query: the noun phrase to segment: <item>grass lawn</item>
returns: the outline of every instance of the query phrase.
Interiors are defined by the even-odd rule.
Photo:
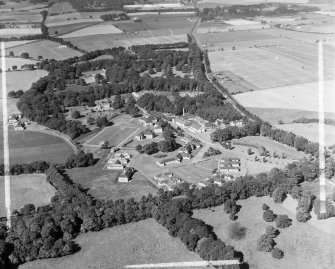
[[[210,169],[210,167],[201,166],[206,164],[198,163],[200,164],[194,165],[188,165],[172,168],[171,171],[181,178],[187,182],[194,184],[196,184],[201,181],[208,177],[212,174],[212,169]]]
[[[210,209],[196,210],[194,213],[194,217],[202,219],[208,224],[213,226],[216,234],[225,242],[232,245],[238,250],[242,251],[244,255],[244,259],[249,263],[250,269],[272,268],[281,269],[293,268],[302,269],[321,269],[332,268],[335,260],[335,253],[333,250],[335,246],[335,237],[325,233],[308,223],[298,223],[295,219],[296,216],[279,204],[274,204],[271,198],[267,197],[253,197],[238,202],[242,207],[237,220],[242,226],[247,228],[247,233],[245,238],[239,241],[235,241],[229,238],[228,233],[228,226],[234,222],[229,219],[229,215],[223,212],[223,206],[216,207],[213,213]],[[257,239],[264,233],[267,226],[275,224],[265,222],[262,217],[263,211],[261,207],[264,202],[277,214],[286,214],[293,219],[293,225],[284,229],[280,229],[280,234],[275,240],[277,246],[284,251],[284,257],[279,260],[272,258],[270,253],[256,251]]]
[[[107,127],[90,140],[86,142],[86,145],[91,146],[98,146],[100,142],[107,140],[109,141],[110,145],[112,145],[116,146],[123,142],[135,132],[136,132],[137,128],[126,127],[114,126],[109,126],[111,127]]]
[[[30,89],[31,85],[35,82],[40,78],[47,75],[48,73],[47,71],[43,70],[32,70],[28,71],[19,71],[7,72],[6,75],[7,88],[7,92],[21,90],[26,91]],[[0,83],[2,83],[2,78],[0,78]],[[10,66],[6,66],[11,68],[12,66],[11,64]]]
[[[296,134],[304,137],[308,139],[313,142],[319,142],[319,124],[317,123],[310,123],[306,124],[296,123],[293,123],[289,124],[276,125],[274,126],[278,128],[287,131],[292,132]],[[325,139],[325,145],[328,146],[335,144],[335,126],[328,125],[324,125]]]
[[[124,268],[125,265],[139,264],[191,261],[201,261],[201,259],[194,253],[187,250],[180,240],[169,236],[167,230],[157,223],[152,219],[147,220],[106,229],[99,232],[83,234],[79,235],[75,241],[81,246],[81,250],[77,253],[73,255],[55,259],[41,260],[27,263],[19,267],[21,269],[42,269],[49,268],[59,269],[68,268],[76,269],[91,268],[107,269],[116,268]]]
[[[9,149],[10,159],[11,163],[28,163],[34,161],[40,160],[44,160],[55,163],[63,163],[66,159],[69,156],[74,152],[71,146],[61,138],[51,135],[39,132],[30,131],[24,130],[26,131],[9,131]],[[0,129],[1,132],[0,137],[0,162],[3,162],[3,142],[2,123]]]
[[[77,168],[68,170],[67,172],[72,180],[77,183],[88,189],[90,194],[99,199],[127,199],[132,197],[136,199],[140,199],[144,195],[146,195],[150,193],[155,194],[157,190],[147,178],[138,172],[135,173],[131,182],[127,183],[119,183],[117,180],[118,175],[122,172],[119,171],[105,170],[98,166],[83,168]]]
[[[14,53],[16,55],[21,55],[22,52],[27,52],[32,57],[36,58],[41,55],[44,59],[46,59],[64,60],[64,59],[76,56],[80,56],[83,55],[79,52],[67,47],[65,47],[59,48],[60,44],[59,43],[47,40],[44,40],[36,42],[16,47],[11,49]]]
[[[46,180],[45,174],[25,174],[23,175],[15,176],[11,176],[11,196],[12,210],[19,209],[26,204],[31,203],[35,205],[35,207],[45,205],[50,203],[51,197],[55,195],[55,190]],[[4,189],[4,178],[0,176],[0,191],[1,195],[0,204],[0,216],[6,216],[5,206]]]

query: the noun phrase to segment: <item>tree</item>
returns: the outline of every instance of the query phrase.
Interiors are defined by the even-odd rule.
[[[251,147],[250,149],[249,147],[247,151],[248,155],[251,155],[252,153]]]
[[[285,200],[287,196],[283,188],[282,187],[279,187],[275,188],[275,189],[272,194],[272,197],[275,203],[281,203]]]
[[[14,52],[12,51],[10,51],[9,54],[10,57],[14,57]]]
[[[12,68],[13,71],[16,71],[17,69],[17,65],[13,65]]]
[[[93,125],[95,123],[95,119],[92,117],[88,117],[86,121],[87,123],[87,125]]]
[[[244,238],[246,234],[246,229],[245,227],[241,227],[240,223],[236,222],[229,226],[229,237],[232,239],[236,240],[240,240]]]
[[[101,146],[101,149],[107,149],[109,146],[109,141],[107,140],[105,140]]]
[[[276,215],[274,214],[272,210],[265,210],[263,213],[263,217],[264,221],[269,222],[271,222],[275,220],[276,219]]]
[[[29,53],[25,52],[23,52],[22,54],[21,52],[21,57],[27,59],[29,58]]]
[[[269,208],[269,206],[268,205],[264,203],[262,206],[262,210],[268,210]]]
[[[292,225],[292,219],[291,219],[286,215],[278,215],[275,221],[276,223],[277,228],[284,228],[288,227]]]
[[[271,238],[276,238],[279,234],[280,233],[278,229],[277,229],[273,226],[267,226],[266,231],[266,235],[270,237]]]
[[[74,110],[73,112],[72,110],[71,116],[73,119],[77,119],[81,117],[79,116],[81,116],[79,111],[78,110]]]
[[[109,123],[106,116],[102,116],[104,117],[99,117],[96,119],[96,123],[97,127],[101,128],[104,127],[108,126],[109,124]]]
[[[292,191],[291,189],[291,194],[292,198],[297,199],[301,197],[302,193],[302,187],[298,186],[293,186]]]
[[[43,58],[44,57],[40,55],[36,58],[39,60],[42,60]]]
[[[115,95],[112,105],[113,108],[115,109],[119,109],[123,107],[124,105],[124,100],[122,99],[120,94],[116,94],[118,95]]]
[[[271,237],[266,234],[264,234],[258,239],[257,244],[257,250],[260,251],[270,252],[272,250],[276,243],[275,242]]]
[[[138,144],[138,146],[137,144],[135,148],[137,150],[135,151],[142,152],[142,145]]]
[[[272,249],[271,253],[273,258],[279,259],[283,258],[284,254],[282,250],[278,248],[277,249],[276,247]]]

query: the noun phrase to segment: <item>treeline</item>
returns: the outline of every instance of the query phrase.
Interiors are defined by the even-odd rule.
[[[185,245],[189,251],[196,252],[203,260],[239,260],[239,263],[243,261],[243,255],[235,250],[233,246],[228,245],[219,239],[213,231],[212,227],[208,225],[203,221],[199,219],[192,218],[192,207],[190,199],[178,198],[160,205],[155,211],[154,216],[158,223],[164,226],[169,232],[170,236],[179,238]],[[240,268],[240,264],[235,266],[227,266],[230,268]]]
[[[95,165],[97,160],[93,158],[93,153],[85,153],[81,151],[77,154],[73,154],[67,158],[63,164],[54,164],[58,169],[62,169],[66,168],[69,169],[77,167],[86,167]],[[34,161],[34,162],[23,164],[11,164],[9,172],[11,176],[12,175],[30,174],[35,173],[44,173],[51,165],[51,163],[46,161]],[[4,164],[0,164],[0,176],[4,176]]]
[[[105,21],[109,21],[122,20],[128,20],[130,19],[129,16],[128,17],[125,13],[122,13],[118,14],[105,14],[100,16],[101,19]]]
[[[153,44],[137,45],[133,45],[129,48],[136,53],[138,53],[141,51],[151,51],[156,50],[173,49],[184,48],[188,48],[189,45],[188,42],[175,42],[177,43],[161,44]]]
[[[216,90],[212,90],[193,97],[188,96],[182,97],[177,94],[172,94],[173,101],[169,100],[172,99],[164,95],[158,95],[147,93],[141,96],[137,101],[138,106],[142,107],[148,111],[153,111],[165,113],[172,113],[175,115],[183,115],[183,110],[188,113],[199,116],[204,119],[213,122],[217,119],[223,119],[227,122],[240,119],[242,118],[241,114],[229,103],[226,103],[224,97]]]
[[[301,118],[293,120],[292,123],[299,123],[303,124],[314,123],[318,123],[319,121],[319,119],[315,118],[309,118],[301,117]],[[324,122],[325,124],[335,126],[335,120],[331,119],[324,119]]]

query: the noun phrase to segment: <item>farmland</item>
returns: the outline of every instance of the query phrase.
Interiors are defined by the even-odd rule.
[[[17,66],[17,70],[20,70],[22,65],[29,64],[36,64],[37,62],[37,61],[29,59],[20,58],[6,57],[5,60],[7,69],[8,68],[12,68],[13,65]]]
[[[52,196],[55,194],[55,190],[46,180],[46,176],[43,174],[32,174],[26,175],[22,174],[24,175],[11,176],[11,189],[12,197],[11,195],[12,210],[19,210],[23,206],[29,203],[33,203],[36,207],[49,204]],[[0,215],[1,217],[6,215],[5,207],[4,202],[4,197],[5,196],[1,195],[0,204]],[[0,191],[3,195],[4,191],[3,177],[0,177],[1,184],[0,185]]]
[[[237,241],[231,239],[228,235],[228,226],[234,222],[229,219],[229,215],[223,212],[223,206],[216,207],[214,213],[210,209],[196,210],[194,216],[203,220],[208,224],[213,226],[215,232],[221,240],[232,245],[238,250],[243,251],[245,262],[246,260],[251,268],[275,268],[279,269],[294,268],[300,269],[328,268],[332,267],[335,256],[332,250],[335,246],[333,238],[313,225],[296,222],[295,214],[285,208],[285,200],[283,205],[273,203],[272,199],[268,197],[252,197],[245,200],[238,201],[237,203],[242,206],[241,210],[238,214],[238,221],[242,226],[247,228],[246,235],[244,239]],[[265,231],[266,227],[271,224],[265,222],[262,217],[262,204],[265,203],[277,214],[286,214],[293,219],[293,225],[287,228],[280,230],[280,234],[275,240],[279,248],[284,251],[284,257],[279,260],[272,258],[271,253],[261,252],[256,250],[257,240]]]
[[[81,248],[80,252],[73,255],[55,259],[41,260],[27,263],[19,267],[21,269],[28,269],[32,268],[37,269],[52,268],[56,269],[67,268],[79,269],[80,268],[98,268],[102,269],[117,268],[124,268],[125,265],[186,261],[199,261],[201,260],[195,253],[189,252],[179,239],[169,236],[167,231],[152,219],[142,221],[103,230],[99,232],[83,234],[79,235],[75,241]]]
[[[132,197],[137,200],[140,200],[142,196],[150,193],[155,194],[157,190],[155,186],[143,175],[139,172],[135,173],[132,180],[127,183],[119,183],[117,180],[118,175],[122,172],[118,171],[104,170],[97,165],[93,167],[81,168],[75,168],[67,171],[67,172],[72,180],[77,183],[88,189],[90,194],[99,199],[126,199]]]
[[[16,55],[21,55],[22,52],[28,52],[31,57],[36,58],[41,55],[44,59],[50,59],[61,60],[72,57],[81,55],[81,53],[70,48],[66,47],[60,47],[60,44],[52,41],[46,40],[41,40],[43,41],[39,41],[20,46],[15,47],[11,49],[14,53]]]
[[[49,27],[48,28],[49,34],[52,35],[64,35],[81,29],[100,23],[93,21],[89,20],[86,22],[79,22],[73,23],[75,22],[70,22],[67,24],[56,25]]]
[[[26,131],[9,131],[9,150],[10,159],[11,163],[26,163],[43,160],[48,161],[54,163],[63,163],[69,155],[73,153],[73,150],[71,146],[61,138],[51,135],[39,132],[24,130]],[[3,138],[0,141],[0,162],[3,162]],[[2,123],[0,126],[1,136],[2,137]]]
[[[117,28],[113,25],[109,23],[103,23],[105,24],[100,24],[87,27],[61,36],[63,38],[70,38],[77,37],[94,35],[101,34],[116,34],[123,33],[123,31]]]
[[[271,108],[290,109],[312,111],[318,111],[318,85],[317,81],[312,83],[300,84],[269,89],[250,92],[234,95],[234,96],[242,105],[246,107],[265,108]],[[335,113],[335,109],[332,100],[334,100],[334,81],[326,81],[324,84],[325,87],[324,92],[325,99],[324,102],[325,112]]]
[[[36,35],[41,34],[41,29],[39,28],[23,28],[19,29],[8,28],[4,29],[0,29],[0,35],[4,37],[17,37],[31,35]]]
[[[276,127],[283,130],[292,132],[296,134],[304,137],[308,139],[313,142],[319,142],[319,124],[317,123],[300,124],[298,123],[290,123],[292,124],[287,124],[277,125]],[[325,125],[324,124],[325,132],[325,145],[327,146],[335,144],[335,126]]]
[[[7,88],[7,92],[20,90],[27,91],[31,87],[32,83],[36,82],[38,79],[42,77],[47,75],[47,71],[43,70],[32,70],[28,71],[15,71],[7,72],[6,75]],[[9,65],[8,68],[12,68],[12,65]],[[2,81],[1,77],[0,79],[0,83]],[[20,79],[17,78],[20,77]]]

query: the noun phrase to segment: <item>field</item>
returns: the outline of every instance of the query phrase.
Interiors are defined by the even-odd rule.
[[[17,46],[17,47],[11,49],[14,53],[15,55],[19,55],[23,52],[28,52],[31,57],[36,58],[41,55],[44,59],[50,59],[61,60],[72,57],[76,56],[80,56],[83,55],[79,52],[67,47],[64,47],[60,48],[60,44],[52,41],[47,40],[43,40],[41,41],[35,42],[21,46]]]
[[[269,89],[250,92],[234,95],[234,98],[244,106],[254,108],[274,108],[313,111],[318,111],[319,106],[318,101],[318,82],[302,84],[300,84]],[[333,104],[334,97],[334,81],[325,81],[324,96],[325,96],[324,105],[325,112],[335,113],[335,108]]]
[[[75,23],[72,22],[68,24],[57,25],[50,27],[48,27],[49,34],[54,35],[63,35],[85,28],[99,23],[100,22],[88,21],[87,22],[83,22]]]
[[[298,123],[290,123],[292,124],[288,124],[276,125],[277,128],[292,132],[296,134],[304,137],[308,139],[313,142],[319,142],[319,124],[317,123],[300,124]],[[328,146],[335,144],[335,126],[328,125],[324,125],[325,129],[325,145]]]
[[[6,38],[7,37],[17,37],[31,35],[36,35],[41,34],[41,29],[39,28],[25,28],[17,29],[8,28],[4,29],[0,29],[0,34],[1,36]]]
[[[47,71],[43,70],[33,70],[29,71],[15,71],[7,72],[6,75],[7,88],[7,92],[20,90],[26,91],[30,89],[31,85],[35,82],[40,78],[47,75],[48,73]],[[12,68],[12,65],[9,65],[8,68]],[[2,83],[2,78],[0,78],[0,83]]]
[[[33,40],[27,40],[23,41],[11,41],[5,42],[5,48],[7,49],[18,46],[27,44],[35,41]]]
[[[105,128],[99,133],[91,139],[84,144],[87,146],[93,146],[98,147],[100,143],[106,140],[108,140],[111,146],[112,145],[117,146],[122,144],[122,142],[126,142],[126,140],[136,132],[137,132],[137,128],[133,127],[110,126]]]
[[[69,155],[73,154],[73,150],[71,146],[61,138],[51,135],[39,132],[30,131],[24,130],[26,131],[9,131],[9,148],[10,160],[12,164],[17,163],[27,163],[35,161],[42,160],[48,161],[54,163],[63,163]],[[0,128],[1,133],[0,148],[0,162],[3,162],[3,136],[2,129],[3,127],[1,123]]]
[[[12,69],[12,66],[16,65],[18,70],[20,70],[22,65],[29,64],[36,64],[37,62],[37,61],[29,59],[19,58],[6,57],[5,60],[6,67]],[[16,75],[19,75],[21,73],[16,73]]]
[[[299,110],[290,109],[268,108],[256,108],[248,107],[247,109],[252,113],[256,115],[262,119],[273,124],[277,124],[279,120],[283,121],[285,123],[292,123],[292,121],[298,119],[302,117],[311,118],[318,118],[318,112]],[[334,119],[335,121],[335,113],[325,113],[325,118],[328,119]]]
[[[174,173],[181,178],[187,182],[192,184],[196,184],[202,181],[212,175],[212,171],[215,167],[213,168],[208,166],[207,168],[206,163],[197,163],[199,164],[189,165],[184,165],[177,167],[173,168],[172,171]],[[217,160],[216,162],[216,167],[217,165]]]
[[[45,205],[50,203],[51,197],[55,195],[55,190],[46,180],[46,176],[43,174],[26,174],[28,175],[11,176],[11,195],[12,210],[18,210],[26,204],[31,203],[35,205],[35,207]],[[4,181],[3,177],[0,177],[0,191],[1,195],[0,204],[0,217],[6,216],[5,204],[4,195]]]
[[[122,46],[128,48],[129,46],[136,45],[155,44],[172,43],[183,42],[187,42],[186,34],[174,34],[178,29],[172,32],[166,32],[167,30],[162,31],[158,30],[157,32],[149,31],[141,32],[138,34],[123,34],[101,35],[96,35],[87,37],[83,37],[69,38],[68,40],[75,45],[82,49],[89,51],[100,49],[104,49],[114,47]]]
[[[78,37],[95,35],[106,34],[116,34],[123,33],[123,31],[117,28],[113,25],[109,23],[102,23],[104,24],[99,24],[87,27],[61,36],[61,38],[69,38]]]
[[[320,225],[317,227],[313,224],[298,223],[293,213],[285,207],[286,200],[283,205],[273,203],[272,199],[268,197],[253,197],[240,201],[237,203],[242,206],[241,210],[238,214],[238,221],[242,226],[247,228],[247,233],[245,238],[239,241],[231,240],[228,235],[228,226],[234,222],[229,219],[229,215],[223,212],[223,206],[216,207],[214,213],[210,209],[196,210],[194,216],[203,220],[208,224],[213,226],[216,234],[225,242],[232,245],[238,250],[242,251],[244,255],[244,259],[248,262],[250,269],[269,268],[284,269],[288,268],[307,269],[322,269],[331,268],[334,263],[335,257],[334,251],[332,251],[335,246],[334,237],[322,231],[322,222],[324,221],[313,221]],[[256,250],[257,240],[265,231],[266,227],[274,224],[266,223],[262,217],[262,203],[268,204],[275,214],[286,214],[293,219],[293,225],[284,229],[280,229],[280,233],[275,240],[279,248],[284,251],[284,257],[279,260],[272,258],[271,253],[261,252]]]
[[[52,268],[56,269],[71,268],[75,269],[90,268],[108,269],[113,268],[124,268],[125,265],[156,263],[190,261],[202,261],[195,253],[188,251],[178,238],[174,238],[168,235],[168,231],[152,219],[142,221],[106,229],[100,232],[81,234],[75,239],[76,243],[80,245],[81,249],[79,252],[73,255],[55,259],[40,260],[27,263],[19,267],[21,269],[39,269]]]
[[[67,171],[67,172],[72,180],[77,183],[88,189],[90,194],[99,199],[125,199],[133,197],[134,199],[139,200],[141,199],[142,195],[146,195],[150,193],[154,195],[157,191],[156,187],[148,180],[145,176],[138,172],[135,173],[132,180],[127,183],[118,183],[117,178],[120,172],[116,171],[104,170],[97,165],[93,167],[83,168],[75,168]]]

